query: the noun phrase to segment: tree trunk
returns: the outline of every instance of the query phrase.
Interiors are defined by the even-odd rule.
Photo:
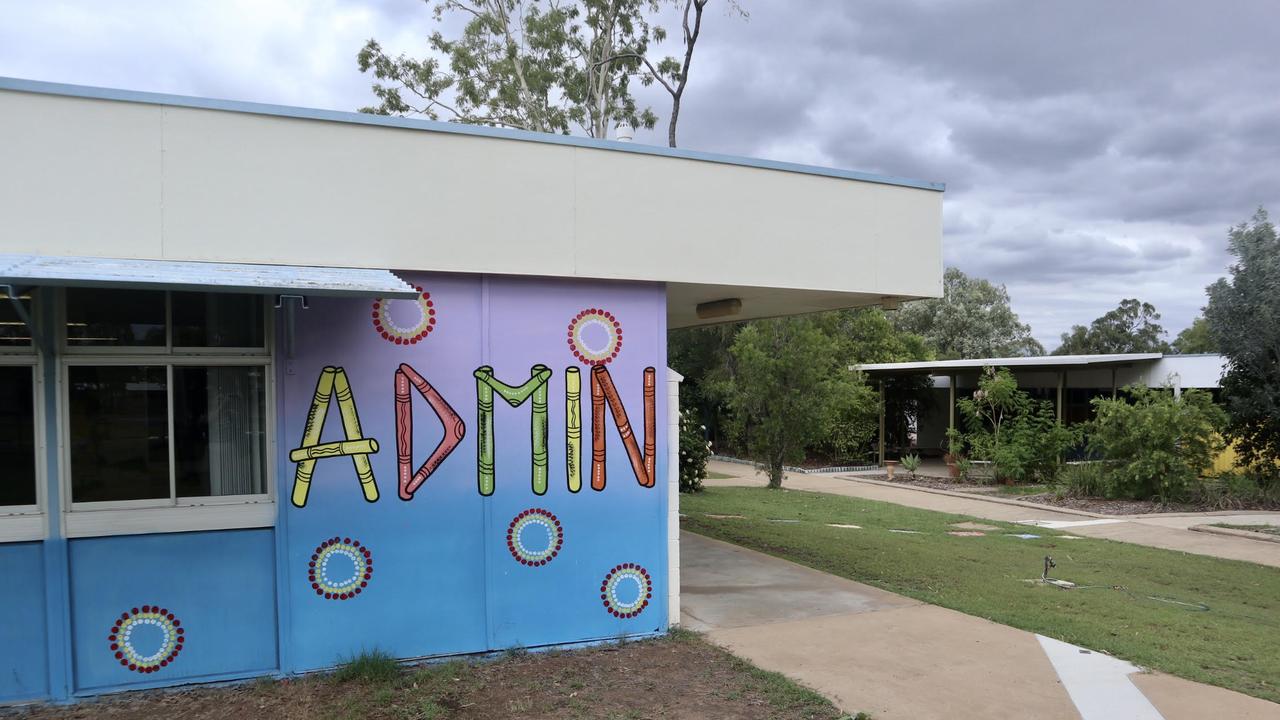
[[[782,487],[783,473],[783,464],[780,460],[770,461],[768,487],[772,489],[778,489]]]

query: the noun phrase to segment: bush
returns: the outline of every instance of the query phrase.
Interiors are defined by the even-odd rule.
[[[1108,476],[1104,464],[1097,461],[1068,463],[1063,465],[1055,481],[1055,491],[1059,496],[1086,497],[1102,497],[1108,495]]]
[[[916,474],[921,466],[922,461],[919,455],[914,453],[906,455],[901,458],[901,463],[904,469],[908,471],[912,479],[916,479]]]
[[[1131,386],[1124,389],[1132,401],[1121,398],[1094,398],[1095,419],[1088,424],[1089,448],[1107,462],[1106,497],[1173,501],[1190,499],[1200,484],[1200,475],[1211,466],[1214,456],[1223,449],[1223,442],[1219,433],[1226,420],[1225,413],[1215,405],[1207,393],[1195,390],[1184,391],[1178,400],[1168,389],[1153,389],[1142,386]]]
[[[704,438],[705,427],[697,424],[692,420],[690,411],[681,411],[680,416],[680,460],[679,465],[680,481],[679,490],[684,493],[699,492],[702,488],[702,481],[706,476],[706,467],[710,453],[710,443]]]
[[[1033,400],[1025,391],[1019,390],[1015,377],[1006,369],[985,368],[973,397],[956,401],[969,431],[960,438],[949,438],[949,447],[968,446],[974,459],[991,462],[993,479],[1017,481],[1051,481],[1057,473],[1063,454],[1080,441],[1079,429],[1067,427],[1058,422],[1051,402]]]

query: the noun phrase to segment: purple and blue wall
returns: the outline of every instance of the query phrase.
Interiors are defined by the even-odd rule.
[[[0,586],[0,702],[83,696],[119,690],[309,671],[331,667],[367,649],[416,658],[608,640],[664,632],[667,627],[667,424],[665,292],[659,284],[400,273],[424,293],[418,302],[312,298],[290,334],[280,313],[275,349],[275,460],[277,519],[274,528],[103,537],[0,545],[0,565],[9,577],[46,579]],[[580,384],[578,464],[567,467],[572,406],[566,399],[568,369],[576,369]],[[545,393],[545,457],[535,453],[539,423],[533,407]],[[482,385],[494,390],[489,438],[478,402]],[[593,405],[593,385],[611,384],[617,394]],[[657,390],[646,399],[646,369],[657,368]],[[492,446],[492,485],[481,471],[487,446]],[[313,410],[324,376],[336,381]],[[49,453],[47,476],[57,478],[56,453]],[[592,451],[603,428],[604,458]],[[545,488],[534,468],[545,465]]]

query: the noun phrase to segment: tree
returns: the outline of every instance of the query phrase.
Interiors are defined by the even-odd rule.
[[[1280,461],[1280,239],[1265,210],[1260,208],[1250,221],[1229,230],[1229,251],[1236,260],[1229,268],[1230,278],[1221,278],[1208,288],[1209,302],[1204,311],[1212,338],[1226,358],[1227,368],[1220,385],[1229,415],[1227,433],[1235,442],[1242,464]]]
[[[543,0],[440,0],[432,9],[437,21],[453,15],[468,18],[459,38],[447,39],[438,30],[429,37],[431,51],[448,59],[449,71],[444,70],[435,56],[417,59],[405,55],[389,56],[375,39],[370,39],[356,56],[360,72],[372,72],[377,81],[371,87],[380,104],[361,108],[361,112],[389,115],[420,114],[437,120],[441,111],[460,122],[566,134],[575,126],[591,137],[606,138],[611,125],[622,121],[636,127],[653,128],[658,118],[647,108],[638,108],[629,90],[630,77],[639,71],[650,41],[663,38],[662,29],[651,27],[644,13],[658,10],[658,0],[582,0],[572,5]]]
[[[944,298],[918,301],[905,305],[897,314],[894,323],[898,330],[923,337],[939,358],[948,359],[1043,355],[1044,347],[1032,337],[1030,327],[1022,323],[1011,308],[1009,295],[1004,285],[995,285],[984,279],[970,277],[957,268],[947,268],[944,277]]]
[[[709,0],[684,0],[682,16],[682,42],[685,50],[681,59],[671,56],[665,57],[656,64],[641,55],[633,56],[643,62],[647,73],[642,82],[646,85],[656,81],[672,97],[672,106],[668,126],[668,143],[670,147],[677,147],[676,133],[682,99],[687,83],[695,46],[700,35],[704,10]],[[745,18],[748,14],[737,3],[730,0],[731,9]],[[694,20],[689,20],[692,11]]]
[[[1163,327],[1157,323],[1161,316],[1151,304],[1131,298],[1121,300],[1119,306],[1096,319],[1088,326],[1074,325],[1070,333],[1061,334],[1061,345],[1053,351],[1053,355],[1170,352],[1170,346],[1162,338],[1165,334]]]
[[[753,321],[743,327],[730,348],[735,364],[734,374],[723,390],[731,416],[730,423],[733,431],[753,457],[763,462],[769,475],[769,487],[781,487],[784,463],[803,461],[808,446],[823,436],[826,426],[845,408],[856,405],[874,407],[875,398],[858,373],[849,372],[834,340],[815,319],[806,316]]]
[[[1218,353],[1218,347],[1213,338],[1208,322],[1204,316],[1196,318],[1191,325],[1179,333],[1172,344],[1173,351],[1180,354]]]

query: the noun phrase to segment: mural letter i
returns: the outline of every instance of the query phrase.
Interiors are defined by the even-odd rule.
[[[544,365],[539,364],[532,366],[530,379],[516,388],[494,378],[492,366],[482,366],[473,372],[477,382],[477,406],[479,433],[477,444],[477,478],[480,495],[493,495],[495,484],[494,415],[493,395],[495,391],[513,407],[517,407],[531,398],[531,426],[532,490],[537,495],[546,494],[548,478],[548,424],[547,409],[548,397],[547,384],[553,372]]]
[[[423,377],[407,364],[401,364],[395,373],[395,412],[400,498],[405,501],[411,500],[415,492],[459,444],[465,435],[465,424],[444,398]],[[411,382],[434,411],[444,430],[442,439],[429,457],[411,476],[412,458],[413,415],[409,387]]]
[[[582,483],[581,470],[582,447],[581,404],[580,400],[581,390],[580,370],[574,366],[565,369],[566,421],[566,454],[565,459],[568,488],[570,492],[576,493],[580,491]]]
[[[651,367],[645,369],[643,379],[644,431],[643,452],[637,443],[624,406],[607,367],[603,365],[592,366],[591,386],[592,400],[592,489],[603,490],[606,484],[605,463],[606,456],[604,406],[608,405],[632,466],[633,472],[639,484],[645,487],[653,487],[655,483],[655,447],[656,429],[655,370]]]
[[[297,463],[291,503],[300,508],[306,506],[311,480],[316,460],[350,455],[365,499],[369,502],[376,502],[379,495],[368,454],[378,452],[378,442],[370,438],[363,438],[355,402],[346,373],[342,368],[325,367],[321,372],[310,409],[305,423],[301,445],[290,452],[290,460]],[[329,406],[336,397],[347,441],[319,443]]]

